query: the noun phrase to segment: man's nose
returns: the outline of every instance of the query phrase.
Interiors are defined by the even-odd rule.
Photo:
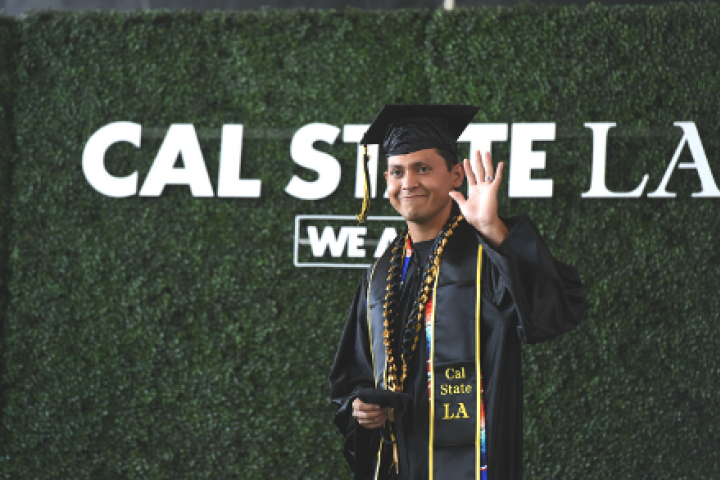
[[[403,186],[402,184],[403,189],[409,190],[414,188],[418,186],[418,177],[415,172],[407,171],[403,178]]]

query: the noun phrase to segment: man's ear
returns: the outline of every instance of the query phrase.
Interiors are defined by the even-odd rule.
[[[450,173],[452,177],[453,182],[452,184],[455,189],[458,189],[462,185],[464,176],[464,168],[462,163],[456,163],[452,168]]]

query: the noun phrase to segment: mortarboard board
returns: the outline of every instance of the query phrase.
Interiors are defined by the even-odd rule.
[[[478,111],[479,107],[464,105],[385,105],[365,133],[360,142],[363,147],[364,156],[364,198],[362,211],[357,217],[361,224],[367,219],[370,203],[369,184],[367,144],[382,144],[387,156],[402,155],[429,148],[435,148],[446,151],[457,159],[457,140]]]
[[[405,410],[411,402],[411,398],[409,394],[376,388],[364,388],[359,391],[358,396],[363,402],[377,405],[383,407],[389,407],[397,410],[399,414]]]

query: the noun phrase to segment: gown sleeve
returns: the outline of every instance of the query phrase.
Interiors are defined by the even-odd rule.
[[[479,233],[478,237],[489,260],[490,291],[500,311],[507,312],[505,318],[516,323],[519,339],[524,343],[532,344],[553,338],[575,328],[585,317],[587,305],[584,287],[578,271],[573,267],[555,259],[532,222],[526,214],[509,219],[503,219],[509,230],[508,236],[497,249],[493,249]]]
[[[367,274],[365,274],[356,291],[329,377],[330,395],[335,408],[334,422],[344,439],[343,451],[346,459],[355,475],[355,479],[371,479],[374,473],[374,466],[381,440],[380,429],[369,430],[359,425],[352,415],[352,403],[358,395],[360,388],[375,387],[372,358],[369,342],[366,301],[368,284]]]

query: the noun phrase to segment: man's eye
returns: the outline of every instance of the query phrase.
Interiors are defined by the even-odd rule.
[[[419,168],[418,166],[418,171],[421,172],[426,172],[430,170],[429,167],[425,166],[420,166]]]
[[[402,171],[398,169],[393,169],[395,170],[391,170],[390,174],[392,175],[390,176],[401,176],[402,172]]]

